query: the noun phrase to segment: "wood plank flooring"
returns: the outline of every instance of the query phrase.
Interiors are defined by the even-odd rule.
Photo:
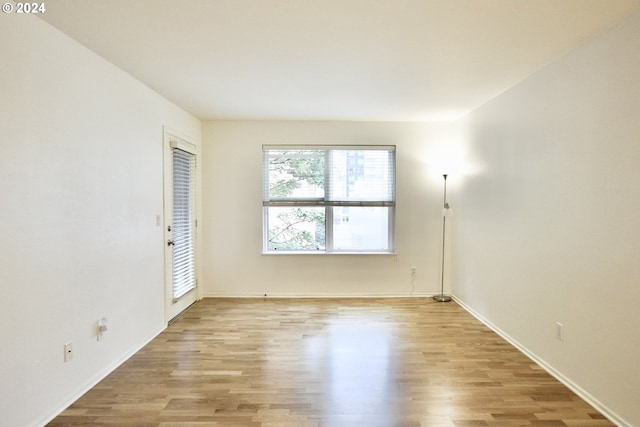
[[[155,339],[51,422],[48,426],[202,427],[207,426],[244,427],[406,427],[431,426],[612,426],[609,421],[564,386],[453,302],[438,303],[426,298],[384,299],[203,299]]]

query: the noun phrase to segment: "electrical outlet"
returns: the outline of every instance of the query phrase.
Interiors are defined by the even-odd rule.
[[[69,343],[64,344],[64,362],[66,362],[70,361],[73,357],[73,346],[72,342],[67,342]]]
[[[558,322],[556,322],[555,325],[555,336],[557,340],[562,341],[564,340],[564,326],[562,323]]]
[[[104,338],[104,336],[108,329],[107,322],[107,317],[103,317],[97,321],[97,340],[100,341]]]

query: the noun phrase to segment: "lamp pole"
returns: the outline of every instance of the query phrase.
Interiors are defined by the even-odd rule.
[[[441,287],[440,294],[433,297],[434,300],[438,302],[447,302],[451,301],[451,296],[447,295],[444,295],[444,278],[445,256],[446,218],[449,211],[450,207],[447,201],[447,174],[443,174],[444,182],[444,194],[442,216],[443,216],[442,231],[442,250],[441,273]]]

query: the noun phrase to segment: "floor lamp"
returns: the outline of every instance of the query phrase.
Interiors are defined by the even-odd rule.
[[[444,294],[444,277],[445,257],[446,217],[452,214],[449,204],[447,201],[447,174],[443,174],[444,182],[444,197],[442,215],[443,219],[442,226],[442,254],[441,277],[441,287],[440,294],[433,296],[433,299],[438,302],[448,302],[452,300],[451,296]]]

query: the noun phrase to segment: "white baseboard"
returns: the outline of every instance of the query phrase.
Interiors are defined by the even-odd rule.
[[[32,427],[44,426],[50,422],[88,391],[95,386],[106,377],[166,329],[166,323],[163,327],[151,334],[138,345],[131,348],[121,357],[116,361],[105,368],[92,377],[85,383],[58,405],[57,409],[53,410],[49,413],[41,417],[32,424]]]
[[[386,293],[376,294],[364,294],[360,293],[354,294],[324,294],[286,293],[252,294],[237,294],[215,293],[208,293],[202,296],[205,298],[245,298],[249,299],[262,298],[280,298],[284,299],[289,298],[293,299],[298,298],[302,299],[305,298],[380,298],[426,298],[431,297],[436,294],[431,293],[425,294],[420,293],[406,294],[390,294]]]
[[[633,427],[630,423],[625,420],[612,411],[592,395],[575,383],[561,373],[526,347],[521,344],[488,320],[478,313],[465,303],[454,295],[452,295],[454,301],[473,316],[516,348],[551,375],[571,390],[615,424],[620,427]]]

